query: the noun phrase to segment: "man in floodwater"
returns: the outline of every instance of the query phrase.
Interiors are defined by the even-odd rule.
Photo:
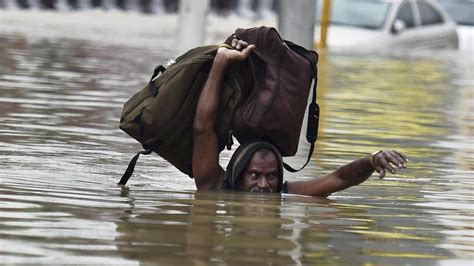
[[[231,63],[243,61],[248,57],[254,47],[241,40],[233,39],[232,44],[233,49],[219,48],[208,77],[199,98],[194,121],[194,141],[192,166],[195,183],[198,190],[208,190],[231,189],[252,192],[279,192],[314,196],[321,197],[326,197],[333,193],[361,183],[370,177],[375,170],[383,178],[387,172],[395,173],[397,169],[406,168],[407,160],[404,155],[396,151],[377,151],[367,157],[356,160],[339,168],[335,171],[322,177],[306,181],[283,182],[283,171],[281,155],[275,147],[266,142],[255,142],[242,145],[236,150],[225,172],[219,164],[219,156],[218,141],[215,129],[215,124],[220,95],[220,88],[227,68]]]

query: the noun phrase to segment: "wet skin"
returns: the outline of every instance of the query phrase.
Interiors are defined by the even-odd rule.
[[[279,178],[278,167],[278,163],[277,159],[273,153],[267,150],[260,150],[255,152],[247,166],[238,179],[237,188],[242,191],[253,192],[275,192],[278,190]]]

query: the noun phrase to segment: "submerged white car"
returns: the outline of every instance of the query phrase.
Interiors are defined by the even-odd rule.
[[[425,48],[458,48],[458,38],[456,30],[456,24],[436,1],[428,0],[332,0],[331,22],[328,30],[327,43],[328,48],[348,48],[362,50],[390,50],[402,48],[418,49]],[[320,20],[323,0],[318,0],[317,19]],[[315,29],[315,35],[319,40],[319,25]]]
[[[461,50],[474,50],[474,0],[438,0],[438,1],[455,22],[458,24],[457,29],[459,40],[459,46]]]

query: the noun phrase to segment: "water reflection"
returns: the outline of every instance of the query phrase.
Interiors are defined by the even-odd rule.
[[[137,258],[145,264],[155,261],[166,262],[177,262],[176,257],[187,255],[181,260],[198,265],[212,263],[258,263],[264,261],[269,264],[330,264],[345,265],[364,264],[367,260],[377,264],[386,262],[389,257],[393,263],[403,263],[415,258],[418,263],[450,257],[450,253],[444,249],[433,248],[432,244],[437,242],[440,235],[435,228],[426,228],[417,210],[405,210],[401,208],[387,208],[385,204],[373,205],[363,205],[345,204],[330,200],[296,196],[258,195],[235,193],[217,193],[173,194],[173,198],[169,199],[167,193],[156,192],[150,200],[133,198],[134,205],[124,212],[117,224],[118,237],[116,241],[119,251],[124,258],[130,259]],[[147,207],[137,207],[138,202],[148,202]],[[382,218],[385,224],[377,224]],[[126,197],[132,199],[133,192]],[[407,225],[409,219],[412,223]]]
[[[197,193],[191,198],[184,198],[180,201],[162,199],[151,208],[154,210],[132,212],[125,223],[119,222],[117,229],[123,235],[116,240],[120,243],[136,243],[133,247],[132,257],[138,252],[142,262],[150,262],[158,260],[163,262],[172,261],[175,256],[186,255],[187,259],[196,264],[206,264],[210,262],[257,262],[264,258],[273,259],[280,262],[290,262],[285,256],[278,256],[277,252],[285,248],[287,244],[285,240],[280,240],[273,238],[279,235],[281,224],[284,220],[279,219],[279,199],[257,198],[253,195],[240,195],[217,193]],[[122,250],[126,256],[131,250],[129,245],[124,245]]]
[[[278,195],[261,195],[237,193],[206,193],[198,192],[194,194],[182,194],[180,200],[162,198],[158,193],[158,200],[153,200],[154,205],[142,210],[134,208],[123,217],[123,221],[117,222],[117,229],[120,234],[117,240],[119,244],[119,249],[126,258],[138,256],[142,262],[173,262],[174,256],[185,255],[188,261],[198,265],[211,263],[258,263],[264,261],[270,264],[294,264],[302,261],[304,252],[302,244],[300,240],[302,231],[309,226],[300,221],[305,213],[295,213],[295,205],[313,203],[311,210],[318,211],[321,218],[326,213],[335,213],[337,209],[327,207],[319,203],[329,201],[310,198],[282,198]],[[323,239],[318,232],[313,228],[312,233]],[[320,246],[325,247],[324,243],[314,244],[314,248]],[[135,243],[131,247],[128,243]]]
[[[237,193],[194,193],[194,182],[156,156],[141,158],[135,174],[127,189],[115,186],[132,154],[141,147],[117,128],[122,104],[147,80],[154,65],[167,60],[173,49],[168,46],[151,48],[129,49],[125,46],[100,45],[85,41],[58,39],[31,40],[21,35],[1,35],[0,40],[0,159],[3,165],[0,174],[0,257],[3,263],[46,263],[131,264],[163,262],[177,264],[242,263],[362,265],[469,263],[473,255],[472,223],[473,117],[472,75],[473,63],[457,54],[426,56],[323,55],[320,64],[320,103],[323,109],[319,143],[312,164],[299,175],[288,175],[288,179],[312,178],[332,170],[338,166],[380,148],[398,148],[410,157],[410,169],[382,180],[372,179],[362,185],[334,195],[329,200],[286,195],[257,195]],[[302,162],[308,147],[302,140],[298,157],[287,160],[296,165]],[[222,165],[229,159],[229,153],[224,153]]]

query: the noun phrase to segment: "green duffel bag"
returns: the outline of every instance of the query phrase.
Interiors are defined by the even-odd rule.
[[[158,66],[148,84],[125,103],[121,115],[120,128],[141,143],[145,150],[136,154],[130,162],[126,171],[119,183],[124,185],[132,174],[137,160],[140,154],[148,154],[153,151],[173,165],[178,169],[192,178],[193,123],[197,104],[201,91],[206,81],[216,53],[219,46],[214,45],[194,48],[177,58],[175,62],[168,67]],[[218,137],[220,150],[232,142],[231,131],[235,112],[245,94],[242,76],[244,64],[233,64],[227,72],[222,84],[220,105],[216,123],[216,132]]]

